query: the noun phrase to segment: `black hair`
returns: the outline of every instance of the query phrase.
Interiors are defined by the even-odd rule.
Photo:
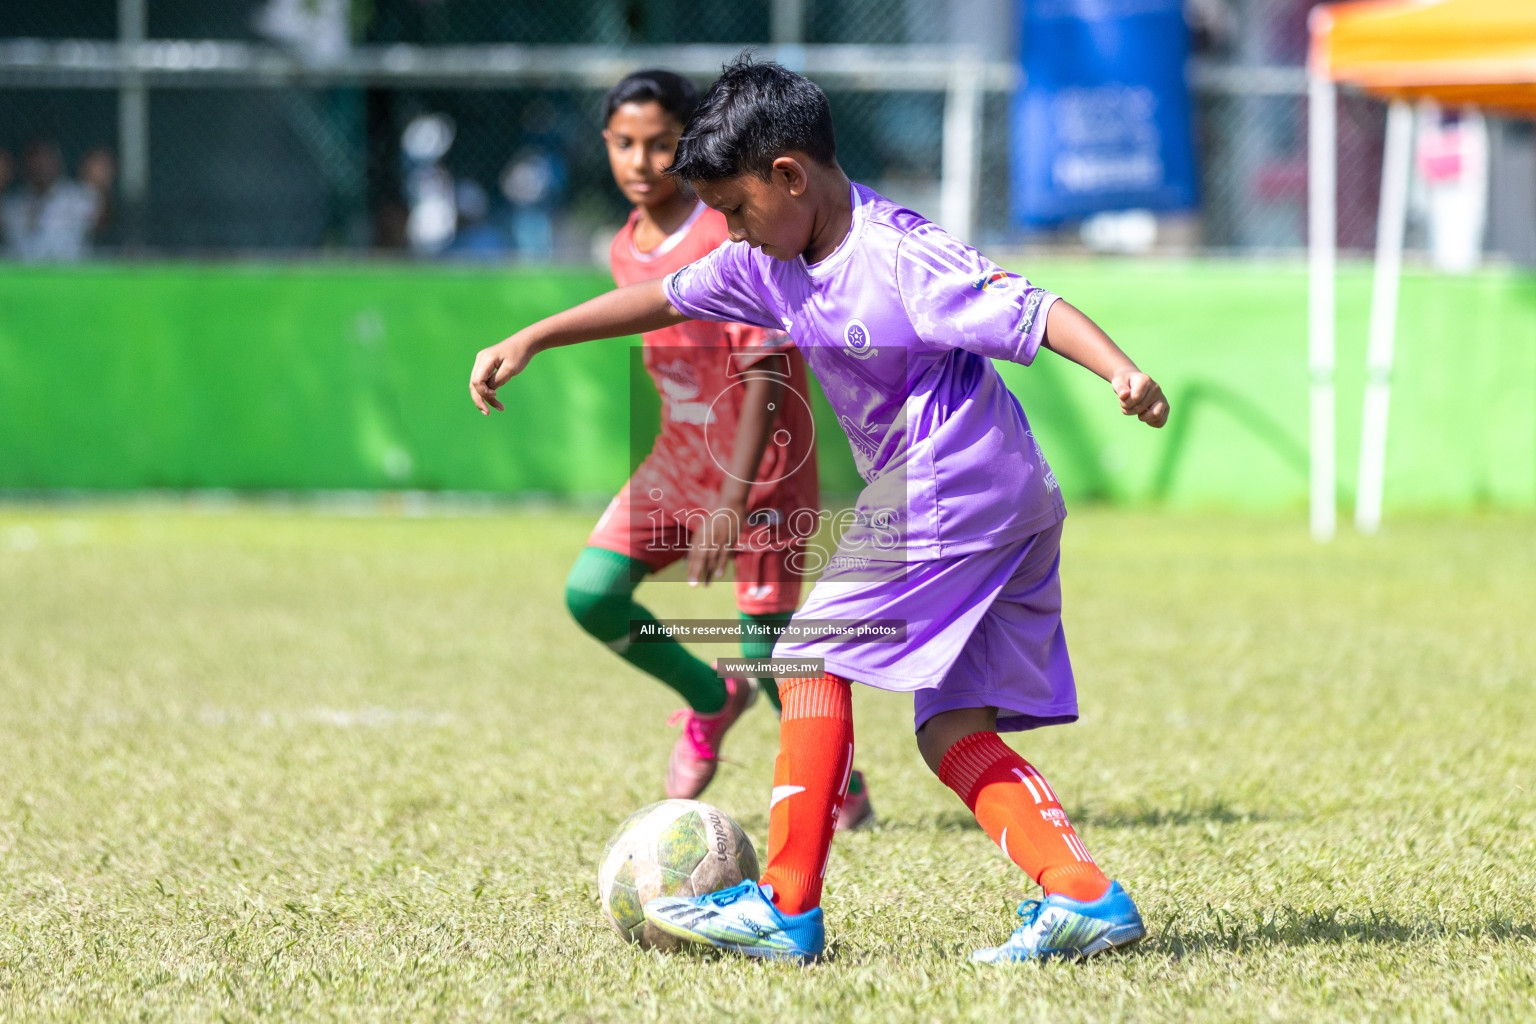
[[[656,103],[669,115],[673,117],[681,124],[686,124],[698,106],[698,94],[692,82],[678,74],[660,69],[649,69],[632,73],[613,86],[605,96],[603,104],[603,125],[607,124],[619,106],[628,103]]]
[[[750,172],[765,180],[769,179],[773,160],[789,151],[800,151],[826,166],[835,162],[835,139],[828,100],[818,85],[774,62],[757,62],[745,51],[723,69],[722,74],[709,89],[680,138],[675,161],[667,172],[680,179],[694,181],[719,180]]]

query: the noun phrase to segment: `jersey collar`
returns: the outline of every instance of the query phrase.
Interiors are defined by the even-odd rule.
[[[686,236],[692,227],[708,207],[701,200],[697,200],[694,209],[683,223],[650,252],[641,252],[634,243],[634,226],[632,222],[629,238],[629,245],[632,257],[641,262],[651,262],[664,256],[678,245]],[[634,221],[638,221],[639,213],[638,208],[632,216]]]
[[[814,264],[807,264],[803,255],[796,257],[799,264],[812,279],[824,279],[844,263],[856,247],[865,219],[865,203],[858,185],[850,181],[850,189],[852,209],[850,227],[844,238],[832,252]]]

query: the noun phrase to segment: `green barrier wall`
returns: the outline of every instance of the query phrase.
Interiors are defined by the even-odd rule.
[[[94,265],[78,269],[0,269],[0,489],[235,488],[239,489],[410,488],[595,496],[613,491],[629,466],[626,341],[595,343],[546,353],[504,392],[509,414],[483,420],[468,402],[466,382],[473,352],[530,320],[595,294],[609,285],[600,272],[412,267]],[[1004,365],[1069,498],[1267,508],[1303,505],[1306,485],[1306,281],[1300,265],[1193,262],[1059,261],[1020,269],[1089,312],[1165,385],[1176,410],[1170,427],[1158,433],[1121,418],[1106,384],[1046,352],[1031,369]],[[1386,487],[1387,507],[1536,506],[1536,277],[1490,271],[1467,279],[1410,274],[1404,280]],[[1340,493],[1349,497],[1356,462],[1369,269],[1355,265],[1340,274]],[[820,409],[824,490],[856,490],[846,443]]]

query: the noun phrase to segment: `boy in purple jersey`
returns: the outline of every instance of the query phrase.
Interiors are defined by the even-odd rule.
[[[494,392],[542,348],[651,329],[688,318],[736,321],[786,329],[816,374],[846,433],[867,486],[835,556],[785,636],[805,637],[825,620],[895,623],[905,630],[898,643],[874,635],[779,640],[776,656],[822,656],[827,672],[784,682],[781,744],[770,811],[768,864],[761,880],[703,897],[654,899],[645,911],[656,926],[688,939],[761,957],[809,961],[824,949],[820,888],[853,754],[850,680],[913,693],[918,746],[929,767],[964,801],[994,840],[1045,892],[1019,909],[1024,921],[1003,945],[977,951],[974,958],[991,962],[1085,957],[1136,941],[1146,932],[1129,894],[1099,871],[1045,779],[997,735],[1076,719],[1075,689],[1060,619],[1059,544],[1064,505],[1018,402],[1002,383],[989,356],[1029,364],[1043,345],[1109,380],[1123,412],[1159,428],[1169,415],[1161,390],[1091,320],[1065,302],[1000,268],[927,221],[847,179],[837,164],[827,99],[812,83],[776,65],[742,59],[725,69],[684,131],[672,171],[725,216],[732,242],[662,281],[617,290],[535,325],[478,354],[469,385],[480,410],[500,407]]]

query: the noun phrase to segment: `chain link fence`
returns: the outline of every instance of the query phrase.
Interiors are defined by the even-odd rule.
[[[1296,249],[1305,245],[1307,225],[1307,106],[1305,96],[1231,94],[1209,89],[1196,95],[1203,205],[1201,242],[1208,247],[1261,251]],[[1338,112],[1338,237],[1341,248],[1363,250],[1374,245],[1385,120],[1385,106],[1362,96],[1342,95]]]
[[[179,254],[259,252],[393,252],[585,262],[601,234],[621,222],[626,210],[609,177],[600,135],[601,88],[517,81],[501,88],[304,80],[256,87],[193,78],[173,85],[155,80],[144,89],[147,138],[142,199],[127,196],[119,173],[95,233],[97,250]],[[442,47],[493,44],[589,47],[769,45],[789,28],[804,44],[999,46],[1006,64],[1014,31],[1013,0],[969,0],[968,19],[993,19],[960,40],[955,5],[935,0],[572,0],[556,5],[518,0],[251,0],[212,5],[186,0],[54,0],[0,6],[0,40],[119,40],[122,12],[140,3],[144,39],[222,40],[277,46],[320,69],[333,53],[355,47]],[[1305,24],[1313,0],[1188,0],[1202,208],[1184,220],[1184,243],[1236,250],[1294,250],[1305,243],[1306,175]],[[839,156],[849,174],[932,216],[939,211],[946,95],[943,89],[897,88],[825,81],[839,132]],[[12,70],[0,80],[0,182],[13,191],[26,173],[26,149],[41,140],[57,143],[66,177],[76,175],[91,153],[123,154],[123,100],[114,78],[71,82]],[[1347,94],[1340,102],[1340,241],[1347,248],[1367,248],[1373,240],[1384,120],[1381,104]],[[1010,96],[991,86],[982,101],[975,236],[982,244],[1079,244],[1075,226],[1027,237],[1008,218]],[[450,239],[413,247],[412,215],[424,187],[451,198]],[[447,148],[431,160],[413,159],[404,143],[408,128],[433,115],[452,132]]]

